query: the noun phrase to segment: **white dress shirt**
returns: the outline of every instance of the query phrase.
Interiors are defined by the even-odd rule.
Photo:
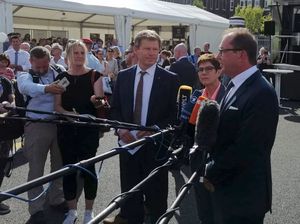
[[[141,125],[143,125],[145,126],[147,121],[148,109],[151,91],[153,83],[155,71],[156,69],[156,64],[153,65],[144,72],[148,72],[144,75],[143,82],[143,93],[142,108],[141,121]],[[133,110],[134,112],[137,87],[141,76],[140,72],[143,71],[139,66],[138,64],[137,67],[134,84],[134,101]]]
[[[23,50],[19,50],[18,53],[18,65],[22,66],[23,70],[24,71],[28,71],[31,67],[30,58],[30,54],[27,52]],[[5,54],[9,57],[10,61],[11,64],[15,64],[15,49],[12,48],[8,50],[3,53]]]
[[[232,78],[230,82],[233,82],[234,85],[229,92],[226,97],[225,102],[228,102],[229,100],[235,93],[244,82],[252,75],[258,70],[256,66],[256,65],[253,66],[243,72],[239,74],[233,78]]]

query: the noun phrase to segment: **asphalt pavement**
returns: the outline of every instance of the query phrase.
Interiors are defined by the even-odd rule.
[[[273,209],[272,214],[267,214],[265,220],[266,224],[300,224],[300,124],[300,102],[292,102],[284,101],[283,105],[290,108],[281,110],[276,138],[272,153],[273,198]],[[102,211],[114,197],[120,193],[119,168],[118,156],[114,157],[104,161],[99,177],[98,193],[95,202],[94,212],[96,214]],[[191,190],[182,203],[178,211],[169,223],[172,224],[201,224],[197,219],[196,208],[193,189]],[[10,199],[4,202],[10,206],[12,211],[9,215],[0,216],[0,224],[22,224],[26,222],[29,217],[26,203],[14,199]],[[169,172],[169,206],[173,202],[179,190],[191,175],[188,167],[182,167],[181,171],[175,171]],[[28,164],[25,163],[14,169],[10,178],[6,178],[1,188],[2,191],[6,190],[26,182],[28,170]],[[98,150],[98,154],[106,152],[110,149],[117,146],[116,137],[111,132],[106,134],[100,141],[100,146]],[[65,214],[53,210],[46,205],[47,224],[61,224]],[[79,218],[78,223],[82,223],[84,208],[84,202],[81,195],[78,206]],[[49,173],[49,157],[45,169],[45,173]],[[27,197],[26,193],[20,196]],[[113,214],[117,214],[116,210]]]

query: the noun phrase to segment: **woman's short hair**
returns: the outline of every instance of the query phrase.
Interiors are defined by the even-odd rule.
[[[66,53],[65,57],[67,61],[69,66],[71,65],[69,64],[73,64],[74,60],[74,54],[75,48],[80,47],[84,50],[85,56],[87,55],[87,49],[84,43],[80,40],[76,40],[76,41],[68,43],[67,47],[66,48]],[[86,61],[86,56],[85,58],[85,63]]]
[[[0,62],[5,61],[6,61],[7,65],[6,64],[7,68],[10,64],[10,60],[8,56],[6,54],[2,53],[1,55],[0,53]]]
[[[207,53],[202,55],[201,55],[198,60],[197,65],[200,66],[200,64],[207,62],[210,62],[215,68],[217,70],[221,69],[220,63],[218,59],[214,56],[214,54]]]

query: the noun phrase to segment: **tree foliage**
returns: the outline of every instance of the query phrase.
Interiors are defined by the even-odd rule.
[[[192,4],[197,7],[202,8],[204,7],[203,2],[202,0],[193,0],[193,3]]]
[[[268,21],[272,19],[271,15],[264,15],[264,9],[260,7],[253,7],[249,6],[245,7],[242,7],[238,5],[235,9],[235,16],[239,16],[244,18],[245,20],[245,26],[253,33],[262,33],[264,29],[264,21]]]

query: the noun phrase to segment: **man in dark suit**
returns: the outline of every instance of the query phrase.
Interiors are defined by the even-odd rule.
[[[180,85],[187,85],[193,87],[193,88],[199,83],[196,70],[193,64],[189,61],[186,46],[182,43],[179,44],[174,47],[174,57],[175,57],[177,61],[170,66],[170,71],[175,73],[179,75]]]
[[[212,162],[208,165],[205,184],[207,188],[213,191],[213,199],[215,219],[215,223],[220,224],[262,224],[264,219],[265,213],[271,210],[271,199],[272,195],[271,184],[271,169],[270,156],[275,137],[278,120],[278,103],[275,91],[263,77],[256,67],[256,58],[257,44],[253,35],[246,28],[236,28],[230,30],[225,34],[221,43],[218,56],[223,67],[223,72],[232,78],[228,86],[221,104],[220,119],[216,144],[211,154]]]
[[[138,64],[119,73],[113,95],[112,106],[112,118],[116,120],[149,126],[156,125],[163,128],[170,124],[174,124],[176,117],[176,102],[177,92],[179,84],[177,75],[167,71],[157,66],[156,61],[161,45],[160,37],[153,31],[145,30],[138,33],[135,39],[134,51],[138,59]],[[104,219],[104,224],[115,223],[142,224],[144,220],[144,209],[146,208],[150,215],[152,224],[167,210],[168,180],[168,175],[167,170],[162,170],[144,189],[122,204],[120,213],[116,217]],[[156,147],[151,144],[147,144],[133,154],[125,152],[120,155],[120,165],[121,187],[122,192],[128,191],[142,180],[156,167],[160,165],[164,162],[161,158],[162,150],[161,146]],[[136,136],[128,130],[120,129],[117,132],[120,140],[126,144],[151,134],[151,133],[143,131],[137,131]]]

